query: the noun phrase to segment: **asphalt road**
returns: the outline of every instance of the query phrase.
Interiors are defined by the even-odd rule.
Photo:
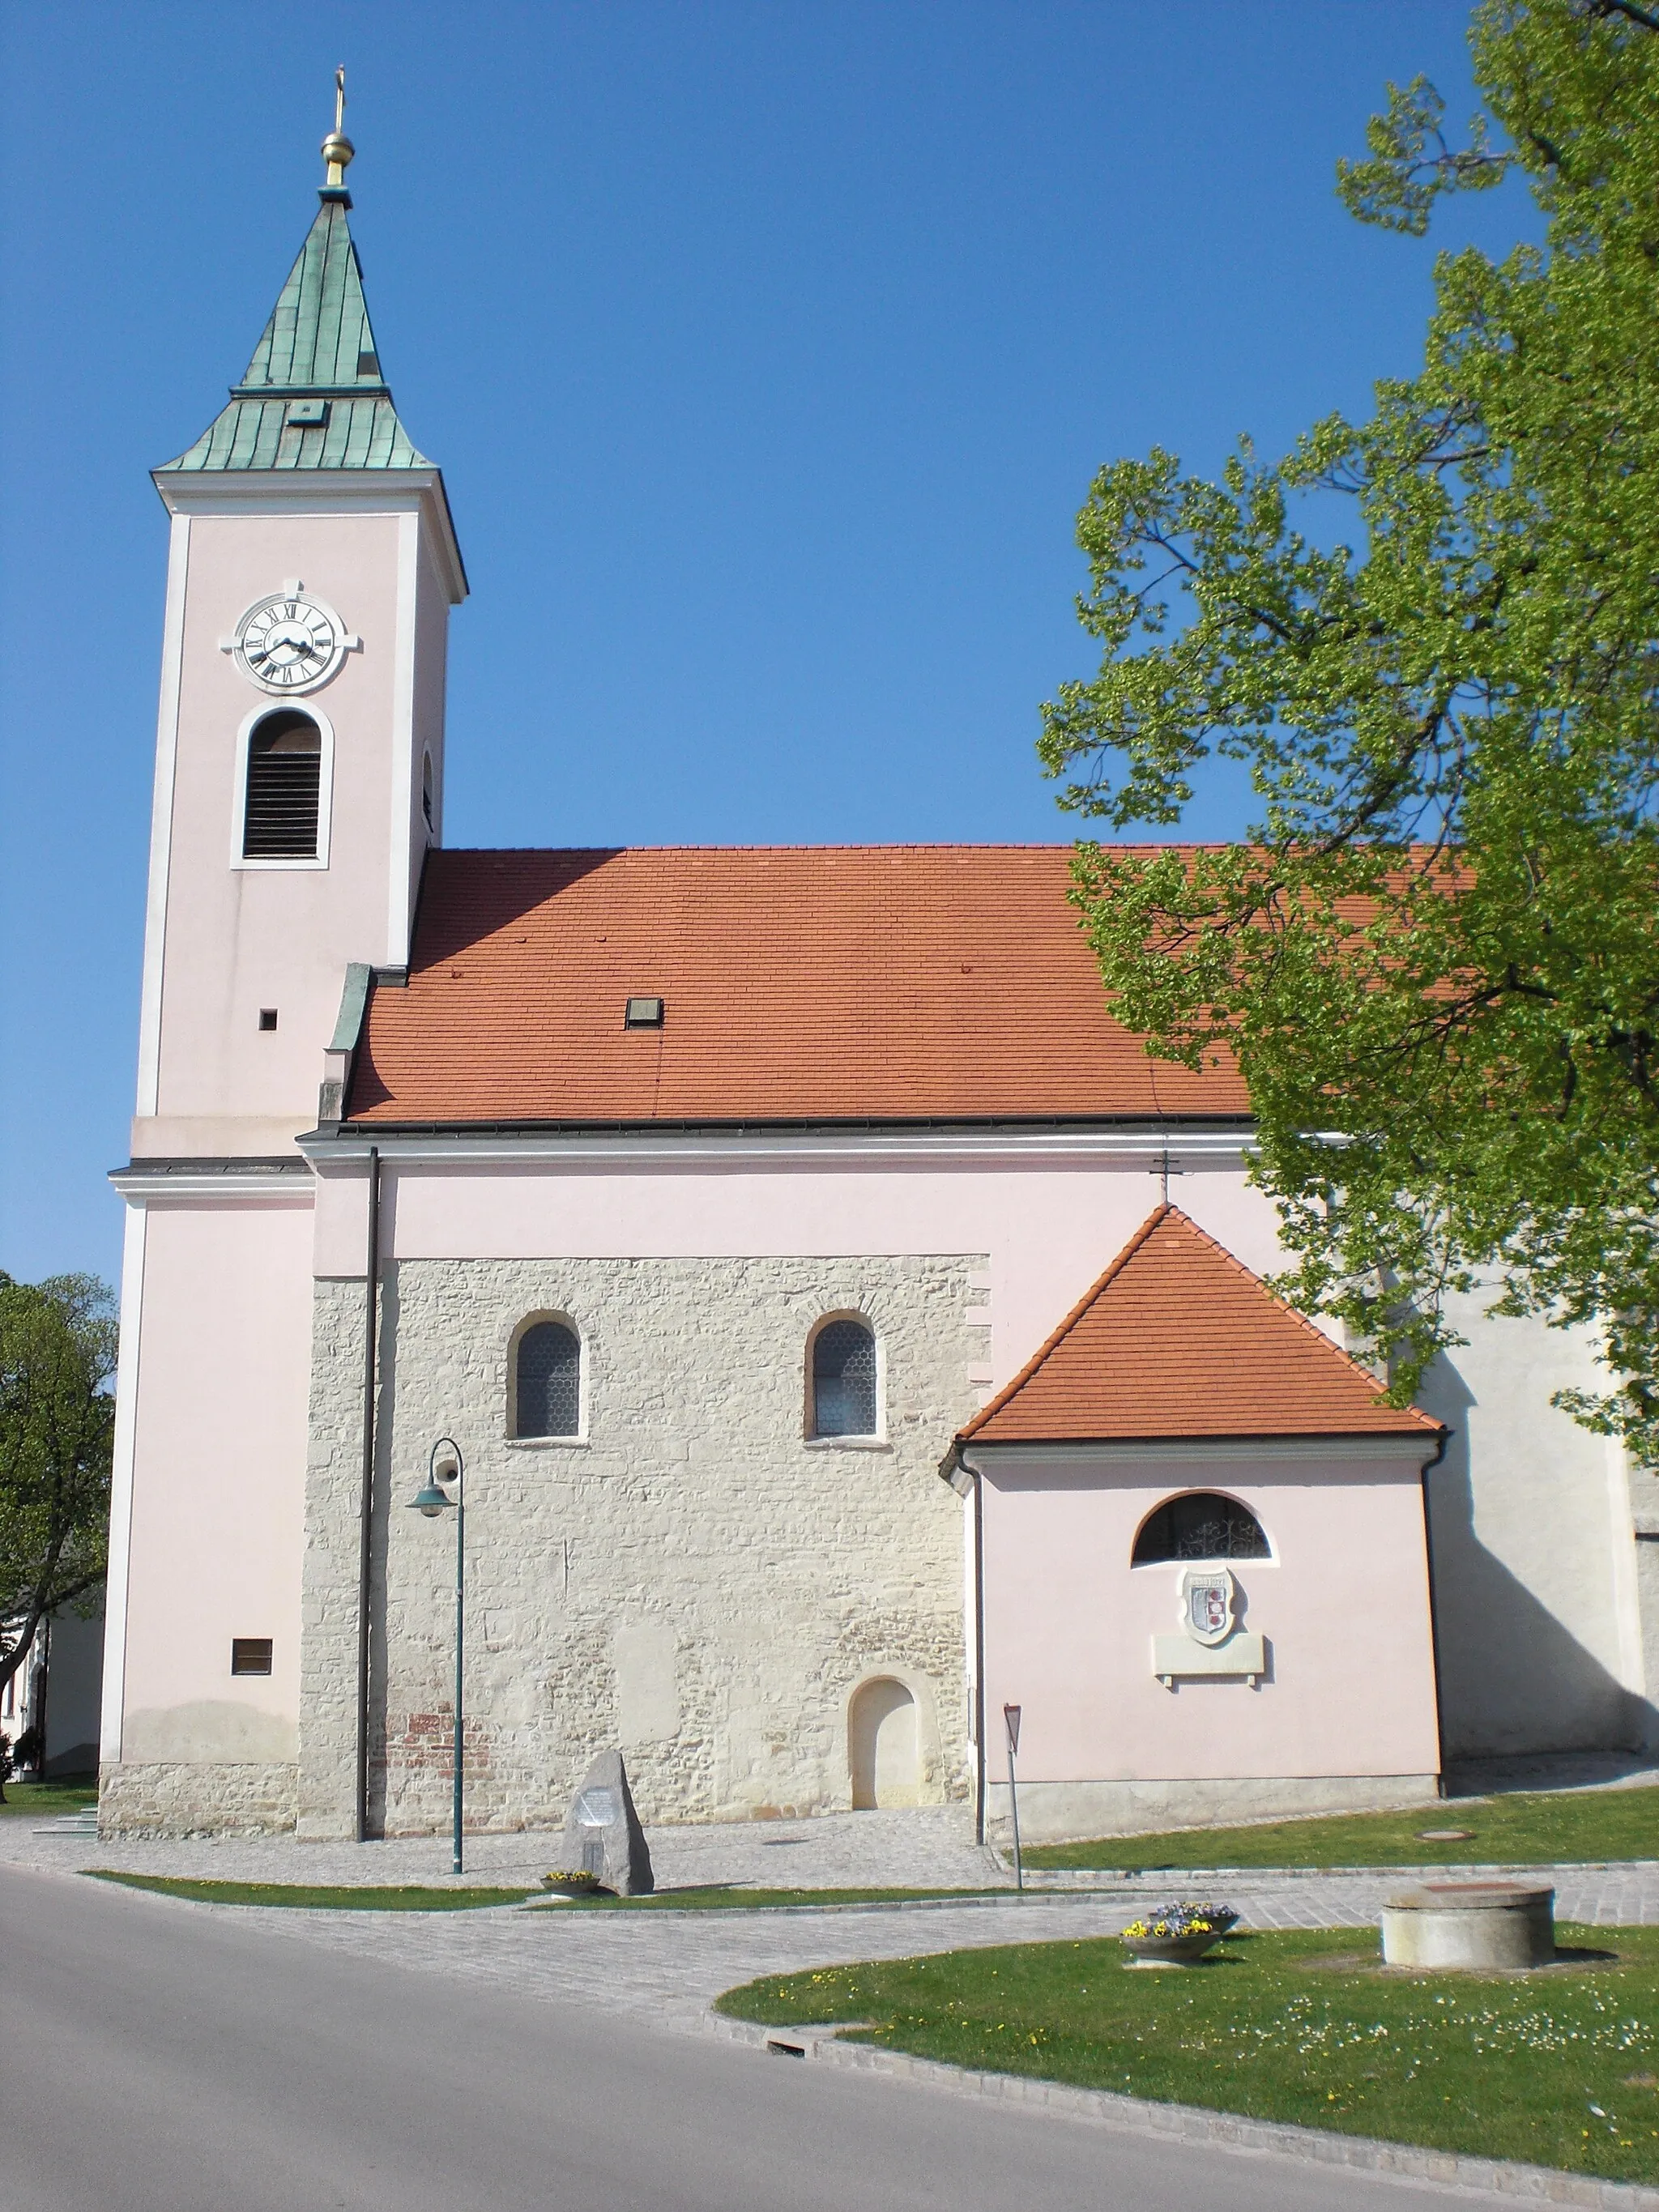
[[[1243,2212],[1445,2212],[1446,2194],[1279,2160],[1137,2140],[1063,2118],[1028,2114],[610,2017],[592,2004],[547,2004],[431,1972],[344,1957],[255,1921],[202,1911],[86,1881],[0,1868],[0,1971],[5,1997],[0,2058],[0,2206],[7,2212],[1048,2212],[1048,2207],[1151,2212],[1218,2204]]]

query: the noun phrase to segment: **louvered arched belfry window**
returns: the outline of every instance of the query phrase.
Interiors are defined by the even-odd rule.
[[[524,1329],[517,1342],[514,1382],[515,1436],[520,1438],[577,1437],[580,1432],[581,1342],[574,1328],[562,1320],[537,1321]]]
[[[861,1319],[839,1316],[822,1322],[812,1339],[811,1358],[811,1433],[817,1437],[872,1437],[878,1432],[878,1360],[876,1339],[872,1329]]]
[[[266,715],[254,727],[248,740],[242,850],[244,859],[313,859],[317,857],[321,798],[322,734],[315,720],[297,709],[284,709]]]

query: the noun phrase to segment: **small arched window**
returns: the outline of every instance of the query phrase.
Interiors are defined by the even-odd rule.
[[[811,1434],[822,1437],[876,1435],[878,1427],[877,1351],[874,1334],[866,1324],[851,1318],[830,1321],[818,1329],[811,1346]]]
[[[242,855],[251,859],[314,859],[318,853],[323,738],[317,723],[303,713],[289,708],[266,715],[252,730],[248,741]]]
[[[1270,1558],[1267,1538],[1255,1517],[1237,1501],[1218,1494],[1198,1492],[1175,1496],[1158,1506],[1143,1522],[1133,1547],[1133,1565],[1170,1562]]]
[[[526,1328],[519,1339],[515,1366],[515,1435],[519,1437],[574,1437],[580,1433],[580,1342],[575,1330],[567,1322],[544,1320]]]

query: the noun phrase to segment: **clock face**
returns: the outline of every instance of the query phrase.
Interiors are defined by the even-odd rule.
[[[234,646],[234,659],[245,674],[259,687],[278,694],[294,694],[316,687],[334,672],[344,651],[342,627],[332,611],[303,593],[289,593],[264,599],[246,612],[238,626]]]

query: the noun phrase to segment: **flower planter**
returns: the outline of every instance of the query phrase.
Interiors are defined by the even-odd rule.
[[[1138,1966],[1178,1966],[1197,1963],[1221,1938],[1219,1929],[1202,1934],[1167,1937],[1122,1938],[1126,1950],[1130,1954],[1130,1963]]]
[[[1174,1905],[1137,1923],[1122,1931],[1120,1938],[1133,1966],[1168,1966],[1195,1964],[1237,1924],[1238,1915],[1230,1909],[1210,1906]]]
[[[585,1872],[564,1873],[544,1874],[541,1885],[542,1889],[556,1901],[576,1901],[613,1895],[593,1875]]]

